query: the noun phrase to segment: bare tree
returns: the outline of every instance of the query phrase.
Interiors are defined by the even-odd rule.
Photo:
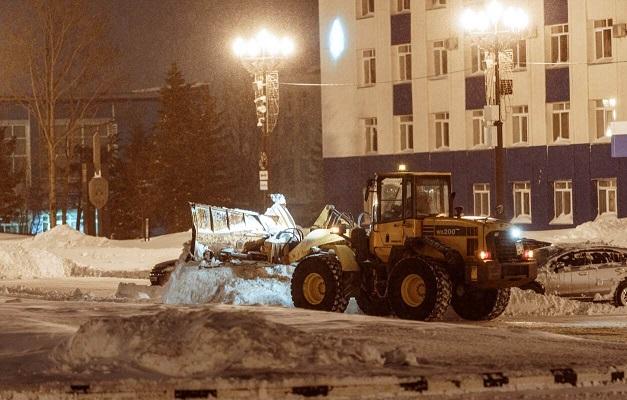
[[[97,100],[111,88],[117,74],[115,66],[116,50],[107,37],[107,20],[96,8],[89,8],[96,3],[77,0],[29,0],[22,2],[21,12],[15,19],[10,37],[6,49],[14,84],[10,89],[15,100],[23,104],[38,123],[42,138],[42,145],[47,153],[48,201],[51,228],[56,226],[57,196],[57,158],[64,156],[65,151],[61,151],[68,141],[68,137],[80,128],[81,121],[95,113]],[[62,124],[63,130],[55,129]]]

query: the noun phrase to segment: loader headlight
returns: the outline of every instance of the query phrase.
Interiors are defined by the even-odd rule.
[[[520,228],[516,227],[512,227],[510,230],[510,234],[512,238],[516,239],[520,239],[522,236],[522,231]]]
[[[331,227],[330,230],[331,233],[339,235],[344,235],[344,234],[346,231],[346,226],[343,224],[340,225]]]

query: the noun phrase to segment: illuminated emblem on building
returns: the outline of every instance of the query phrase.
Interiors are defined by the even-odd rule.
[[[329,35],[329,47],[331,55],[334,59],[338,59],[345,50],[345,37],[344,30],[341,23],[339,18],[336,18],[332,24],[331,29]]]

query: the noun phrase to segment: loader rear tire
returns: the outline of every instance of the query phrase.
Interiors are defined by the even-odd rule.
[[[356,300],[357,304],[362,312],[367,315],[374,316],[388,316],[392,314],[388,300],[385,298],[380,298],[377,296],[368,294],[365,290],[361,289],[359,295],[356,296]]]
[[[391,273],[388,288],[388,296],[391,308],[395,315],[404,319],[427,321],[432,321],[441,319],[448,308],[451,300],[451,281],[448,273],[443,267],[437,264],[431,264],[424,260],[412,257],[404,259],[398,262]]]
[[[456,289],[452,301],[452,306],[456,313],[463,319],[475,321],[485,321],[494,319],[501,315],[505,310],[509,302],[510,296],[510,288],[498,289],[469,289],[461,287]]]
[[[313,310],[336,312],[343,313],[347,308],[349,299],[345,295],[343,286],[341,265],[335,257],[327,255],[314,255],[304,259],[297,265],[292,277],[291,284],[291,290],[292,300],[295,307]]]

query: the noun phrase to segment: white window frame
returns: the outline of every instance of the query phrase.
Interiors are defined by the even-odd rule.
[[[411,0],[391,0],[392,2],[393,11],[396,15],[397,14],[409,13],[411,9]]]
[[[570,51],[569,46],[569,28],[568,24],[560,24],[558,25],[553,25],[549,27],[549,46],[550,50],[549,55],[549,62],[555,64],[567,63],[569,60],[569,55]]]
[[[434,148],[438,150],[445,150],[450,148],[450,127],[449,112],[439,112],[433,114],[434,118],[434,125],[433,129],[434,133]]]
[[[608,99],[595,99],[594,102],[593,114],[594,128],[595,136],[596,140],[608,140],[611,135],[609,131],[609,127],[610,123],[616,120],[616,111],[615,107],[611,106]],[[602,129],[598,129],[601,127],[602,125]]]
[[[512,143],[515,145],[525,145],[529,144],[529,114],[527,105],[521,105],[517,106],[512,106]]]
[[[474,183],[473,186],[473,193],[474,215],[479,216],[486,217],[490,215],[490,183]]]
[[[612,29],[613,21],[610,17],[609,19],[593,20],[593,27],[594,31],[593,44],[594,52],[593,56],[595,61],[602,61],[611,59],[613,55],[612,50]],[[604,41],[609,37],[609,43]]]
[[[414,140],[413,119],[413,115],[404,115],[398,117],[399,136],[400,142],[400,151],[414,151]]]
[[[411,44],[405,44],[396,46],[396,77],[398,81],[411,81],[412,75]]]
[[[556,224],[554,225],[564,224],[569,225],[573,224],[573,211],[572,180],[560,180],[553,182],[554,196],[554,217],[550,224]],[[568,209],[568,213],[564,212]]]
[[[432,43],[432,67],[433,65],[432,74],[433,77],[442,77],[448,75],[448,54],[446,46],[445,40],[438,40],[433,42]]]
[[[598,215],[605,215],[603,214],[616,215],[617,213],[618,200],[617,197],[617,182],[616,178],[611,178],[607,179],[597,179],[597,201]],[[605,201],[601,201],[602,192],[606,192],[604,196]]]
[[[471,123],[472,139],[473,147],[487,147],[487,131],[485,122],[484,118],[484,114],[483,110],[472,110],[471,119]]]
[[[571,138],[570,131],[570,102],[561,102],[557,103],[551,103],[551,131],[553,143],[570,143]]]
[[[435,9],[444,8],[447,6],[447,0],[426,0],[426,9],[429,10]]]
[[[525,39],[521,39],[516,41],[516,42],[512,49],[512,69],[522,70],[526,69],[527,63],[527,44]]]
[[[531,204],[531,185],[529,181],[524,182],[514,182],[513,187],[514,217],[511,222],[518,223],[532,223]]]
[[[30,127],[27,120],[6,120],[4,121],[0,121],[0,134],[0,144],[1,146],[5,136],[15,137],[14,127],[22,127],[24,130],[24,134],[23,138],[16,138],[15,149],[13,153],[9,156],[10,160],[11,172],[16,173],[18,172],[17,168],[18,160],[23,160],[24,171],[22,171],[28,183],[30,183]],[[21,147],[18,142],[23,141],[23,152],[18,152],[19,148]]]
[[[371,154],[378,153],[378,147],[379,143],[378,136],[378,130],[377,117],[368,117],[366,118],[361,118],[360,121],[361,128],[364,136],[365,142],[365,150],[366,154]]]
[[[361,87],[367,87],[374,86],[376,82],[376,53],[374,48],[370,48],[368,49],[363,49],[359,50],[360,60],[360,77]]]
[[[471,74],[482,74],[487,70],[486,60],[488,55],[487,51],[476,44],[470,45],[469,55],[470,53],[470,66]]]
[[[374,17],[375,8],[375,0],[356,0],[356,13],[358,19]]]

